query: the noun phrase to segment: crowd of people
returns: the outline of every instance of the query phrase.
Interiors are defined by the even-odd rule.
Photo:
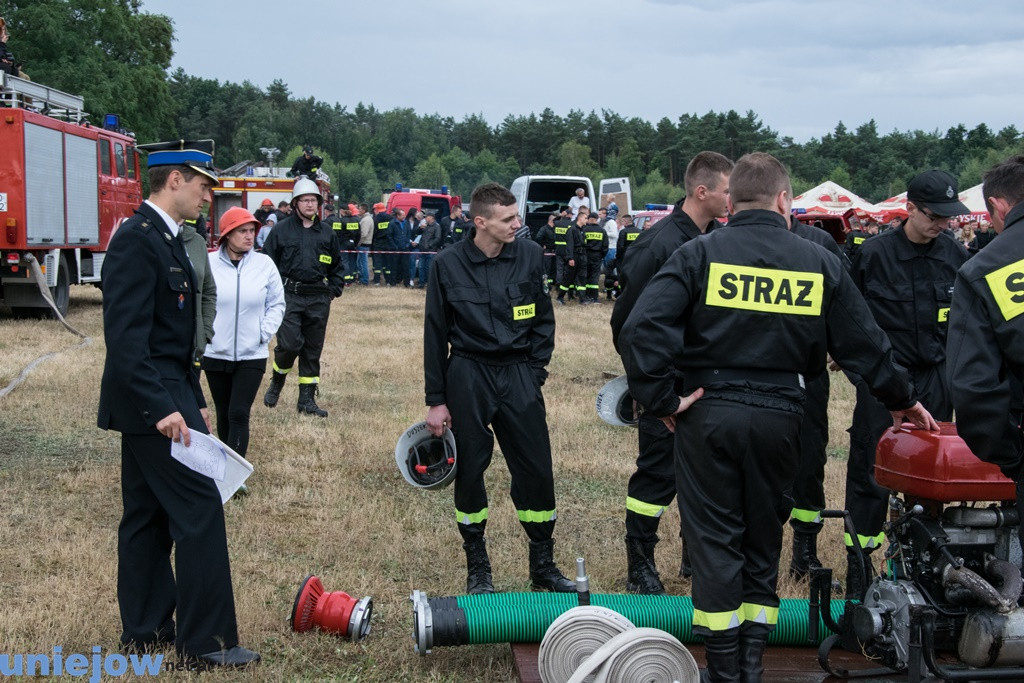
[[[677,497],[684,541],[683,573],[692,577],[693,631],[705,638],[708,681],[761,681],[763,650],[778,618],[777,580],[784,520],[794,528],[790,574],[799,579],[817,566],[816,539],[822,523],[828,392],[827,359],[856,386],[845,500],[857,533],[847,533],[846,597],[861,599],[873,572],[871,554],[884,544],[885,493],[873,480],[874,446],[885,429],[906,419],[927,430],[956,413],[978,420],[962,434],[975,453],[1020,481],[1022,465],[1013,388],[1019,388],[1019,263],[1024,263],[1024,246],[1015,231],[972,256],[949,222],[968,211],[957,199],[955,178],[938,169],[919,174],[908,185],[907,217],[878,232],[869,217],[849,232],[844,250],[824,231],[794,220],[789,176],[778,159],[756,152],[734,162],[717,153],[701,152],[686,166],[684,196],[662,220],[641,233],[610,201],[596,211],[580,200],[535,229],[524,229],[513,194],[493,182],[473,191],[468,218],[456,207],[441,219],[422,210],[326,204],[317,183],[301,175],[286,206],[265,202],[258,215],[236,207],[221,216],[218,249],[207,255],[201,230],[193,225],[213,183],[212,152],[197,142],[148,144],[151,195],[112,240],[104,268],[104,330],[107,346],[98,424],[121,432],[124,510],[119,536],[119,597],[125,648],[144,648],[173,642],[181,655],[224,667],[259,662],[259,655],[238,644],[220,496],[212,482],[171,458],[167,443],[214,430],[199,383],[199,368],[207,374],[220,439],[242,454],[247,453],[249,414],[272,352],[272,376],[263,404],[277,406],[289,374],[298,363],[299,413],[327,418],[315,400],[331,302],[352,284],[426,287],[424,354],[426,424],[436,437],[452,429],[458,454],[453,500],[467,564],[467,592],[494,592],[484,533],[489,513],[484,478],[497,437],[512,477],[511,496],[529,541],[529,578],[536,589],[568,593],[576,588],[555,562],[553,532],[557,517],[551,451],[542,392],[554,347],[554,301],[597,302],[599,277],[604,268],[612,336],[640,411],[636,465],[625,496],[627,591],[645,594],[665,593],[654,559],[660,516]],[[990,170],[984,189],[997,234],[1024,217],[1024,156]],[[170,573],[171,532],[178,556],[176,575]]]

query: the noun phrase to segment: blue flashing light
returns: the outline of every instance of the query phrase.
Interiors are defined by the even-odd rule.
[[[793,208],[792,211],[795,214],[806,214],[807,212],[806,208]]]
[[[440,194],[444,195],[448,195],[449,194],[447,185],[442,185]]]
[[[103,128],[107,130],[116,131],[120,128],[119,116],[115,114],[106,114],[104,117]]]
[[[668,210],[670,207],[666,204],[657,204],[649,203],[644,207],[648,210]]]
[[[401,192],[402,190],[402,183],[396,183],[395,186],[396,192]]]

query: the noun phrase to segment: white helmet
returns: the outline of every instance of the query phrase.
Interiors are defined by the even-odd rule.
[[[431,435],[426,422],[418,422],[406,430],[397,442],[395,449],[395,457],[397,465],[405,480],[414,487],[425,489],[438,489],[449,485],[454,479],[456,471],[456,448],[454,436],[450,429],[446,426],[442,438]]]
[[[318,207],[323,205],[323,196],[317,184],[313,181],[305,177],[301,177],[295,183],[293,189],[291,203],[294,205],[297,199],[302,196],[312,194],[316,196],[318,200]]]
[[[614,426],[637,426],[638,418],[634,411],[633,404],[633,399],[629,391],[626,376],[620,376],[605,384],[599,392],[596,399],[596,409],[600,418],[607,423]]]

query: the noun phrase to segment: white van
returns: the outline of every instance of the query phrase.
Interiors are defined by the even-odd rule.
[[[629,178],[613,178],[600,180],[599,191],[596,196],[591,180],[586,176],[532,175],[519,177],[512,182],[510,190],[517,200],[521,219],[531,228],[531,233],[535,235],[539,227],[547,222],[549,214],[557,212],[566,207],[578,188],[583,188],[594,210],[608,205],[613,198],[619,209],[619,214],[631,212],[631,194]]]

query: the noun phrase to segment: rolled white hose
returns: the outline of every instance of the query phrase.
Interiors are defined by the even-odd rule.
[[[571,609],[559,616],[547,629],[540,645],[538,660],[538,668],[543,683],[565,683],[589,656],[616,635],[636,628],[631,621],[613,610],[597,606],[580,606]]]

